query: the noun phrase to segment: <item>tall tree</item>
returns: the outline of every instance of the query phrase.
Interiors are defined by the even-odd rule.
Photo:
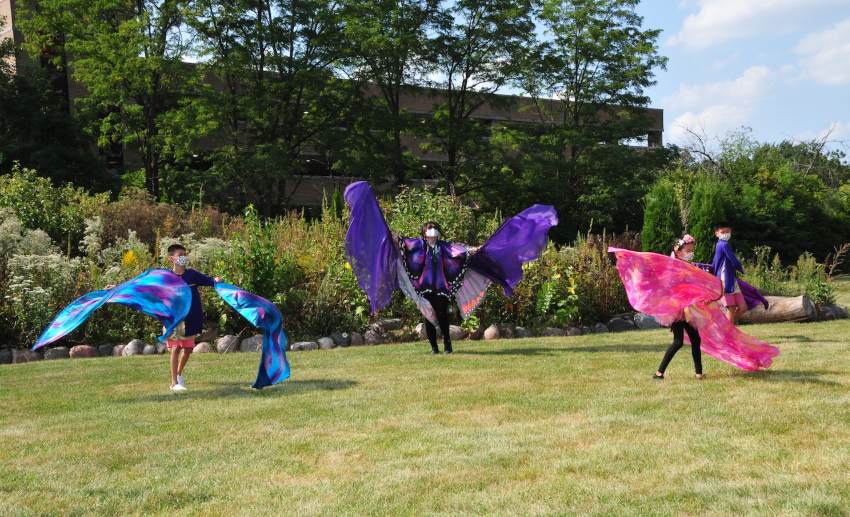
[[[439,0],[347,0],[344,22],[346,39],[350,42],[352,54],[348,69],[352,78],[363,86],[365,96],[372,95],[373,86],[377,93],[371,106],[374,110],[370,115],[371,124],[361,136],[372,142],[378,151],[386,154],[392,179],[397,184],[404,183],[412,168],[412,156],[407,150],[407,137],[415,120],[402,106],[404,94],[413,87],[422,85],[429,70],[426,56],[429,32],[434,28],[439,10]]]
[[[223,88],[209,91],[209,100],[223,122],[225,145],[219,149],[215,159],[218,168],[238,169],[240,197],[247,201],[255,200],[262,214],[273,214],[285,207],[292,190],[285,187],[288,179],[298,184],[312,160],[322,161],[326,168],[330,166],[329,149],[352,94],[350,85],[334,74],[346,52],[341,23],[340,3],[329,0],[197,0],[192,3],[191,25],[199,36],[200,52],[204,59],[204,68]]]
[[[137,150],[140,156],[145,185],[154,197],[161,198],[161,172],[176,155],[187,150],[187,143],[196,138],[203,126],[187,123],[185,109],[193,97],[194,69],[183,62],[190,53],[189,42],[185,36],[182,12],[184,1],[174,0],[24,0],[21,5],[21,23],[31,55],[51,56],[54,65],[63,66],[67,58],[74,78],[86,89],[86,95],[77,99],[77,106],[102,147],[121,146]],[[58,41],[63,45],[59,52],[55,50]]]
[[[441,168],[442,175],[453,192],[466,171],[475,176],[476,162],[486,157],[489,128],[472,117],[485,103],[498,107],[506,107],[507,101],[493,96],[518,74],[519,58],[534,39],[534,26],[531,16],[532,6],[529,0],[459,0],[447,4],[442,8],[433,40],[429,42],[428,54],[434,73],[432,85],[439,89],[432,94],[438,99],[427,133],[428,148],[445,156],[445,166]],[[464,181],[464,188],[476,188],[468,181]]]

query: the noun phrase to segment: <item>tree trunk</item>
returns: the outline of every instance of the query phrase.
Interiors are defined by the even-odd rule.
[[[796,322],[807,321],[815,319],[817,313],[815,306],[806,295],[795,297],[784,297],[766,296],[770,306],[767,311],[760,305],[741,316],[740,321],[748,323],[763,323]]]

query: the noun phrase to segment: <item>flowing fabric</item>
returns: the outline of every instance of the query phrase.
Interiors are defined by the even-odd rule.
[[[373,315],[390,303],[393,290],[399,287],[398,278],[399,251],[390,231],[370,185],[364,181],[351,183],[345,190],[344,197],[350,209],[350,226],[345,237],[345,248],[348,259],[359,284],[369,299]]]
[[[747,305],[747,310],[751,310],[759,305],[763,306],[765,310],[769,309],[769,303],[757,288],[749,284],[741,279],[737,279],[738,285]],[[697,263],[691,263],[695,266],[714,275],[713,264]]]
[[[54,342],[69,334],[87,320],[94,311],[106,303],[117,303],[131,307],[157,319],[162,323],[165,329],[159,340],[164,341],[184,319],[189,312],[191,301],[191,289],[179,276],[168,270],[162,269],[150,269],[132,279],[109,290],[93,291],[75,300],[58,314],[37,340],[32,349],[35,350]]]
[[[252,387],[258,389],[278,383],[290,377],[290,367],[285,354],[287,339],[282,326],[282,316],[276,305],[266,299],[227,283],[220,282],[215,285],[216,292],[223,300],[253,325],[263,331],[262,352],[257,377]]]
[[[440,241],[440,254],[431,257],[436,264],[429,262],[429,250],[425,249],[422,239],[402,239],[395,243],[373,192],[367,182],[350,183],[345,192],[345,199],[350,209],[350,226],[346,236],[346,253],[359,284],[369,298],[373,314],[390,303],[392,292],[398,288],[414,301],[426,319],[435,323],[434,311],[429,302],[422,297],[423,293],[436,290],[455,297],[463,317],[467,317],[483,299],[489,284],[494,283],[501,285],[506,296],[511,296],[513,289],[523,278],[522,265],[539,257],[546,245],[550,228],[559,222],[554,207],[546,205],[534,205],[506,221],[475,253],[467,253],[465,245]]]
[[[778,348],[742,332],[729,321],[717,301],[723,295],[720,279],[684,261],[653,253],[636,252],[612,247],[608,251],[614,253],[617,259],[617,267],[630,302],[635,309],[655,317],[662,325],[669,326],[676,321],[685,320],[697,329],[702,340],[701,349],[711,356],[741,369],[751,371],[769,367],[773,358],[779,354]]]

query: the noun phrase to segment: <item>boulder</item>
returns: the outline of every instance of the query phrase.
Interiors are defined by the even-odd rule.
[[[34,351],[26,349],[21,350],[17,349],[12,349],[12,363],[19,364],[17,363],[22,363],[38,361],[43,359],[43,353],[40,351]]]
[[[655,318],[649,315],[642,313],[637,313],[634,317],[634,321],[636,326],[640,329],[658,329],[662,327]]]
[[[592,332],[595,333],[604,333],[609,332],[609,330],[607,326],[603,323],[597,323],[596,325],[592,327]]]
[[[501,335],[500,332],[500,328],[496,325],[491,325],[485,329],[483,335],[483,339],[488,340],[492,340],[499,339]]]
[[[347,347],[351,345],[351,335],[346,332],[335,332],[330,336],[334,341],[338,347]]]
[[[316,342],[309,341],[311,342],[298,342],[294,343],[290,346],[290,350],[295,351],[301,351],[318,350],[320,345]]]
[[[370,328],[370,329],[365,332],[364,336],[364,340],[366,345],[376,345],[381,344],[384,340],[382,335],[378,332]]]
[[[211,353],[215,351],[214,347],[208,342],[201,342],[197,343],[193,349],[193,353]]]
[[[210,329],[204,329],[201,334],[197,336],[197,342],[214,342],[218,337],[218,331],[214,327]]]
[[[99,355],[104,357],[108,356],[112,356],[115,345],[111,344],[102,344],[97,347],[97,351]]]
[[[123,350],[126,346],[122,344],[119,344],[114,346],[112,352],[113,352],[113,356],[119,357],[123,356]]]
[[[450,339],[453,341],[457,341],[462,340],[466,338],[468,334],[466,330],[459,326],[455,325],[450,325],[449,330]]]
[[[145,355],[156,355],[158,354],[157,347],[156,345],[152,344],[146,344],[143,348],[142,354]]]
[[[503,324],[498,325],[500,338],[505,339],[513,339],[515,336],[515,331],[513,325]]]
[[[612,332],[622,332],[626,331],[635,330],[636,328],[635,324],[629,320],[619,317],[617,317],[610,320],[607,325],[608,329]]]
[[[7,349],[0,349],[0,364],[11,364],[13,359],[13,353],[11,349],[5,348]]]
[[[70,357],[68,348],[63,346],[59,346],[57,347],[49,348],[45,350],[44,355],[44,360],[66,359]]]
[[[416,332],[419,340],[424,341],[428,339],[424,323],[419,323],[415,328],[415,332]],[[437,328],[438,335],[439,337],[440,333],[439,328],[438,330]]]
[[[126,357],[136,355],[140,355],[143,353],[145,346],[144,342],[138,339],[134,339],[128,343],[124,346],[122,352],[122,356]]]
[[[350,346],[363,346],[365,343],[363,335],[357,332],[351,332],[350,337]]]
[[[515,328],[515,334],[517,338],[528,338],[532,337],[532,335],[531,331],[521,326],[519,326]]]
[[[95,347],[88,345],[78,345],[71,348],[69,352],[69,356],[74,359],[81,358],[90,358],[95,357],[99,354]]]
[[[234,335],[226,335],[217,339],[215,346],[218,353],[233,353],[239,351],[239,338]]]
[[[164,354],[167,350],[167,344],[158,340],[157,340],[155,344],[157,354]]]
[[[543,329],[542,334],[543,336],[552,337],[556,337],[565,336],[566,334],[565,330],[560,328],[554,327],[547,327]]]
[[[483,338],[484,334],[484,329],[480,328],[478,328],[469,333],[468,339],[473,340],[480,340]]]
[[[588,334],[593,333],[593,328],[588,326],[584,326],[580,328],[582,334]]]
[[[242,352],[259,352],[262,350],[262,346],[263,338],[262,334],[257,334],[253,336],[242,340],[238,349]]]
[[[837,305],[819,305],[817,308],[817,319],[820,321],[825,321],[841,319],[848,319],[848,312],[845,307]]]
[[[566,335],[569,336],[579,336],[583,334],[583,332],[581,328],[575,327],[568,327],[566,330]]]
[[[381,319],[370,325],[370,329],[375,330],[380,333],[384,333],[389,331],[402,329],[403,323],[401,319],[397,318],[390,318],[386,319]]]
[[[337,346],[336,342],[330,337],[322,337],[317,340],[320,349],[324,350],[328,350],[336,348]]]

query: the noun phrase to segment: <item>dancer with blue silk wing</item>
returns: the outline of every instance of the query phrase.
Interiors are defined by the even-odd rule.
[[[452,300],[456,302],[463,318],[467,318],[483,299],[490,284],[495,283],[502,286],[505,296],[511,296],[513,289],[522,278],[522,265],[538,258],[547,245],[549,229],[558,223],[555,209],[547,205],[535,205],[509,219],[479,248],[442,240],[443,233],[437,221],[423,223],[419,237],[397,237],[390,231],[373,191],[367,182],[354,182],[346,188],[345,199],[350,209],[350,226],[346,236],[346,253],[359,284],[369,298],[373,315],[389,304],[394,290],[399,289],[416,304],[425,319],[425,327],[433,353],[439,353],[436,340],[437,326],[442,331],[446,353],[452,353],[448,321],[448,307]]]

